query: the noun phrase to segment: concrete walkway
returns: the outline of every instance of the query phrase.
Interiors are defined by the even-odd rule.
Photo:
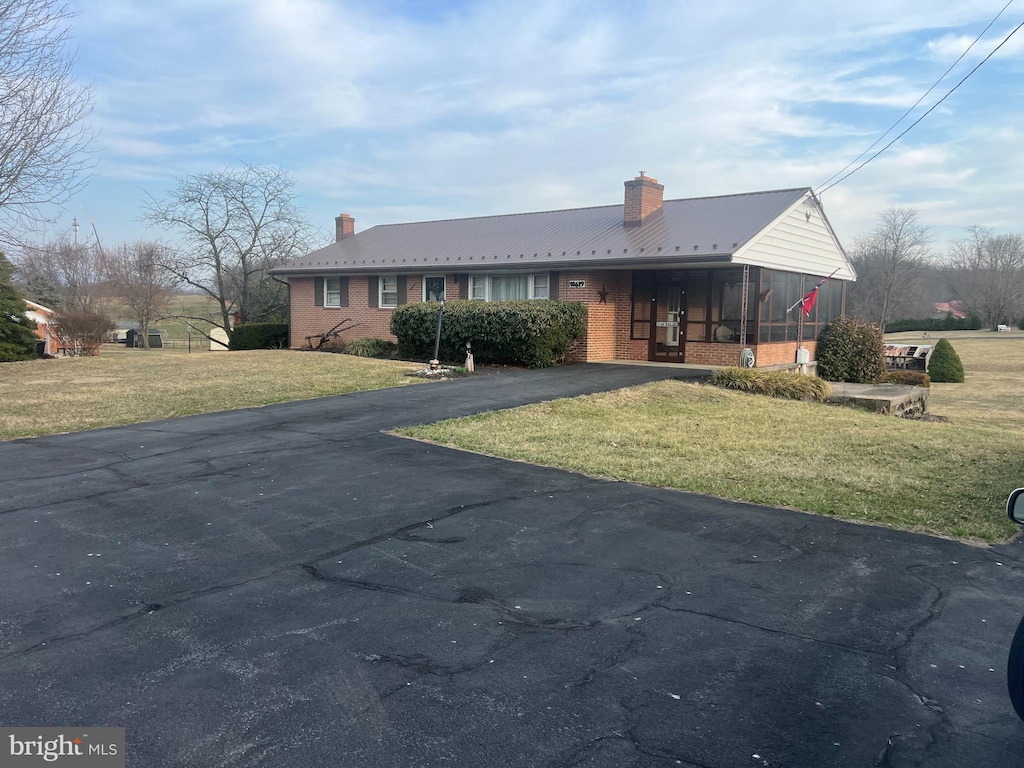
[[[607,481],[417,443],[383,433],[381,429],[681,375],[650,367],[574,366],[546,371],[508,373],[92,432],[0,444],[0,724],[122,726],[128,729],[128,766],[950,766],[1020,766],[1024,760],[1024,728],[1009,708],[1003,680],[1006,648],[1024,606],[1024,551],[1019,543],[988,549],[792,512]]]

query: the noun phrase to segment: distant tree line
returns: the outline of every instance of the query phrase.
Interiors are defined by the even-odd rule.
[[[879,213],[877,226],[868,234],[854,240],[848,252],[859,278],[849,286],[848,314],[876,323],[883,332],[901,330],[951,330],[1015,324],[1024,319],[1024,234],[996,234],[993,230],[978,226],[967,227],[963,238],[953,243],[944,255],[932,250],[933,234],[914,209],[894,207]],[[957,301],[968,317],[963,319],[938,315],[934,304]]]

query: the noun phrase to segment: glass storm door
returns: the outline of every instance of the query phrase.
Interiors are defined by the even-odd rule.
[[[652,341],[650,353],[650,360],[666,362],[683,362],[685,344],[681,335],[681,330],[684,319],[684,291],[682,285],[670,283],[658,286],[654,298],[654,310],[652,314]]]

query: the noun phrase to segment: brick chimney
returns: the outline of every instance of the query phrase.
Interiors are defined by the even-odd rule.
[[[354,235],[354,218],[344,212],[336,217],[336,242],[340,242],[343,238]]]
[[[663,205],[663,196],[664,186],[658,183],[657,179],[645,176],[642,170],[639,175],[632,180],[624,182],[625,189],[624,226],[629,227],[640,226],[649,215],[661,209]]]

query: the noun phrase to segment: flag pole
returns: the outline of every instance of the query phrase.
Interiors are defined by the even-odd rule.
[[[787,314],[803,303],[807,296],[818,290],[825,282],[833,277],[839,270],[837,267],[830,275],[822,280],[809,291],[805,294],[793,305],[787,310]]]

